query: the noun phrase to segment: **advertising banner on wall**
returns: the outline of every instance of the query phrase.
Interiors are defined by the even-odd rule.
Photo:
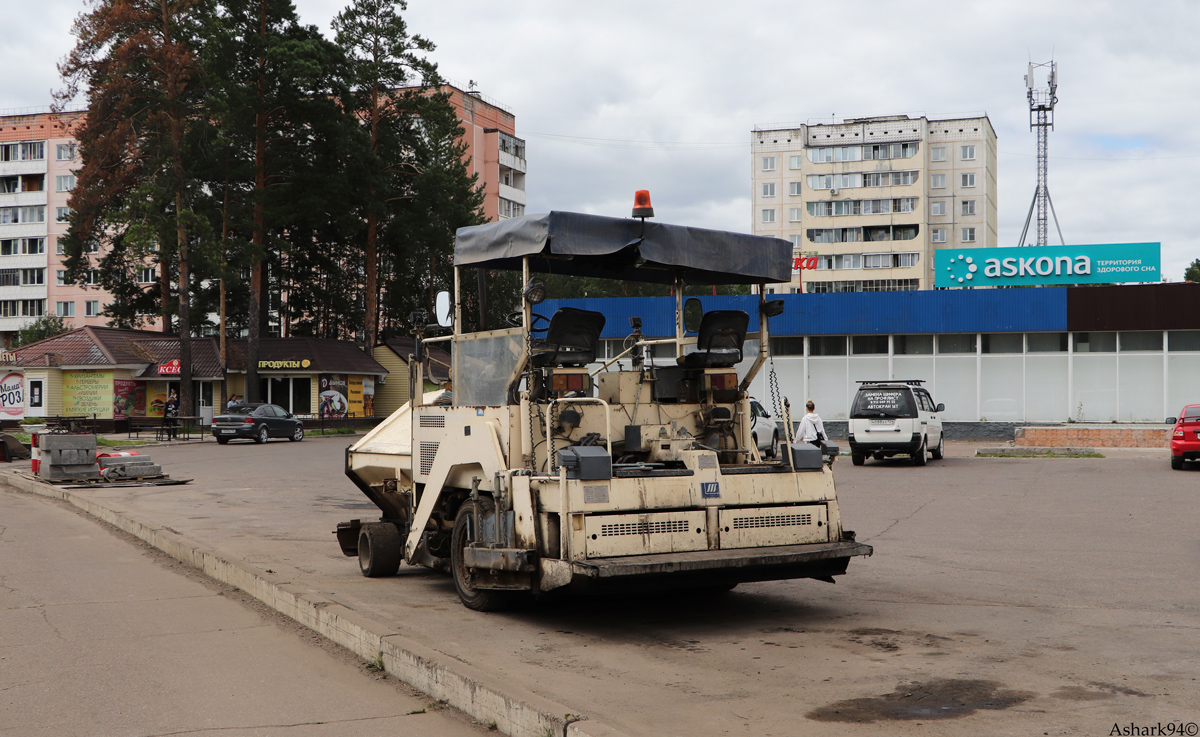
[[[165,381],[152,381],[147,382],[146,393],[146,416],[155,417],[164,417],[165,407],[169,394],[169,383]]]
[[[113,410],[113,371],[63,371],[63,384],[62,411],[65,416],[95,416],[99,418],[111,418]]]
[[[136,416],[140,417],[146,415],[146,382],[142,381],[121,379],[113,379],[113,419],[123,419]]]
[[[23,373],[9,372],[0,379],[0,414],[7,418],[20,418],[24,416],[25,394],[25,379]]]
[[[1160,264],[1160,243],[1132,243],[1128,244],[1114,244],[973,249],[942,249],[935,252],[935,287],[1034,286],[1144,282],[1157,282],[1161,281]]]
[[[363,401],[363,417],[374,417],[374,405],[373,407],[375,388],[375,382],[373,377],[365,375],[362,379]]]
[[[347,375],[335,374],[319,374],[318,417],[333,418],[345,417],[349,411],[348,384]]]
[[[360,417],[364,416],[364,410],[363,377],[360,375],[351,375],[347,377],[347,387],[348,415],[355,417]]]

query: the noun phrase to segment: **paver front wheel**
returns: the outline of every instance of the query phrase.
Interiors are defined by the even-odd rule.
[[[941,460],[944,456],[944,435],[939,437],[938,447],[932,450],[931,455],[933,460]]]
[[[399,530],[392,523],[372,523],[362,525],[359,535],[358,550],[360,569],[365,577],[386,577],[396,575],[403,557],[403,546]]]
[[[923,437],[919,448],[914,453],[912,457],[913,464],[917,466],[925,466],[927,462],[927,440]]]
[[[511,602],[512,598],[509,592],[475,588],[475,573],[464,565],[463,550],[476,539],[477,527],[473,506],[470,501],[464,501],[457,514],[451,540],[451,565],[455,586],[461,601],[467,608],[478,611],[495,611],[503,608]],[[481,496],[478,502],[481,512],[488,515],[494,508],[494,501],[489,497]]]
[[[266,425],[262,425],[259,429],[257,434],[255,437],[255,442],[261,444],[266,443],[269,437],[269,431]]]
[[[289,438],[290,441],[297,442],[303,440],[304,434],[303,427],[297,427]]]

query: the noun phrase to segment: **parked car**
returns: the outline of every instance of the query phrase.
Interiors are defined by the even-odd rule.
[[[751,412],[752,418],[751,427],[752,437],[761,454],[766,458],[774,458],[778,457],[781,438],[780,431],[775,420],[756,399],[751,398]]]
[[[1176,470],[1181,470],[1185,461],[1195,461],[1200,460],[1200,404],[1193,404],[1184,407],[1178,418],[1167,418],[1166,422],[1174,425],[1170,444],[1171,452],[1171,467]]]
[[[284,408],[271,404],[253,403],[255,404],[239,404],[227,409],[224,413],[214,418],[212,425],[212,431],[218,443],[225,444],[231,439],[240,438],[251,439],[258,443],[265,443],[271,437],[287,438],[291,441],[301,441],[304,436],[303,423]]]
[[[910,455],[915,465],[926,465],[927,452],[936,461],[944,456],[944,440],[939,413],[944,412],[944,405],[935,403],[927,390],[922,387],[923,380],[894,380],[890,381],[862,381],[851,408],[848,432],[852,463],[857,466],[863,465],[868,454],[878,460],[897,455]]]

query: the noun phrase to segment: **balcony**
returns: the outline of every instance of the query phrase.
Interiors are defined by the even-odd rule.
[[[519,158],[515,155],[502,150],[498,152],[499,164],[510,168],[521,173],[526,173],[527,169],[526,159]]]
[[[20,161],[6,161],[0,162],[0,176],[7,176],[27,174],[43,173],[47,171],[47,160]]]
[[[29,191],[9,193],[0,193],[0,207],[43,205],[47,205],[47,192],[43,190],[41,191]]]
[[[498,189],[499,197],[506,199],[519,204],[523,206],[527,204],[526,192],[522,190],[500,183]]]

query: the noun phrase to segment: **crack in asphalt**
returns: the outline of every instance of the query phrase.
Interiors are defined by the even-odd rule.
[[[866,539],[868,540],[881,537],[902,521],[906,521],[910,519],[925,508],[929,504],[933,501],[933,499],[929,499],[908,515],[902,518],[897,518],[889,525],[879,533]]]
[[[362,723],[385,719],[390,719],[409,716],[416,716],[416,714],[398,713],[395,714],[355,718],[297,722],[293,723],[228,726],[224,727],[211,727],[146,734],[142,737],[171,737],[175,735],[214,733],[237,730],[278,729],[286,729],[319,725],[349,724]]]

